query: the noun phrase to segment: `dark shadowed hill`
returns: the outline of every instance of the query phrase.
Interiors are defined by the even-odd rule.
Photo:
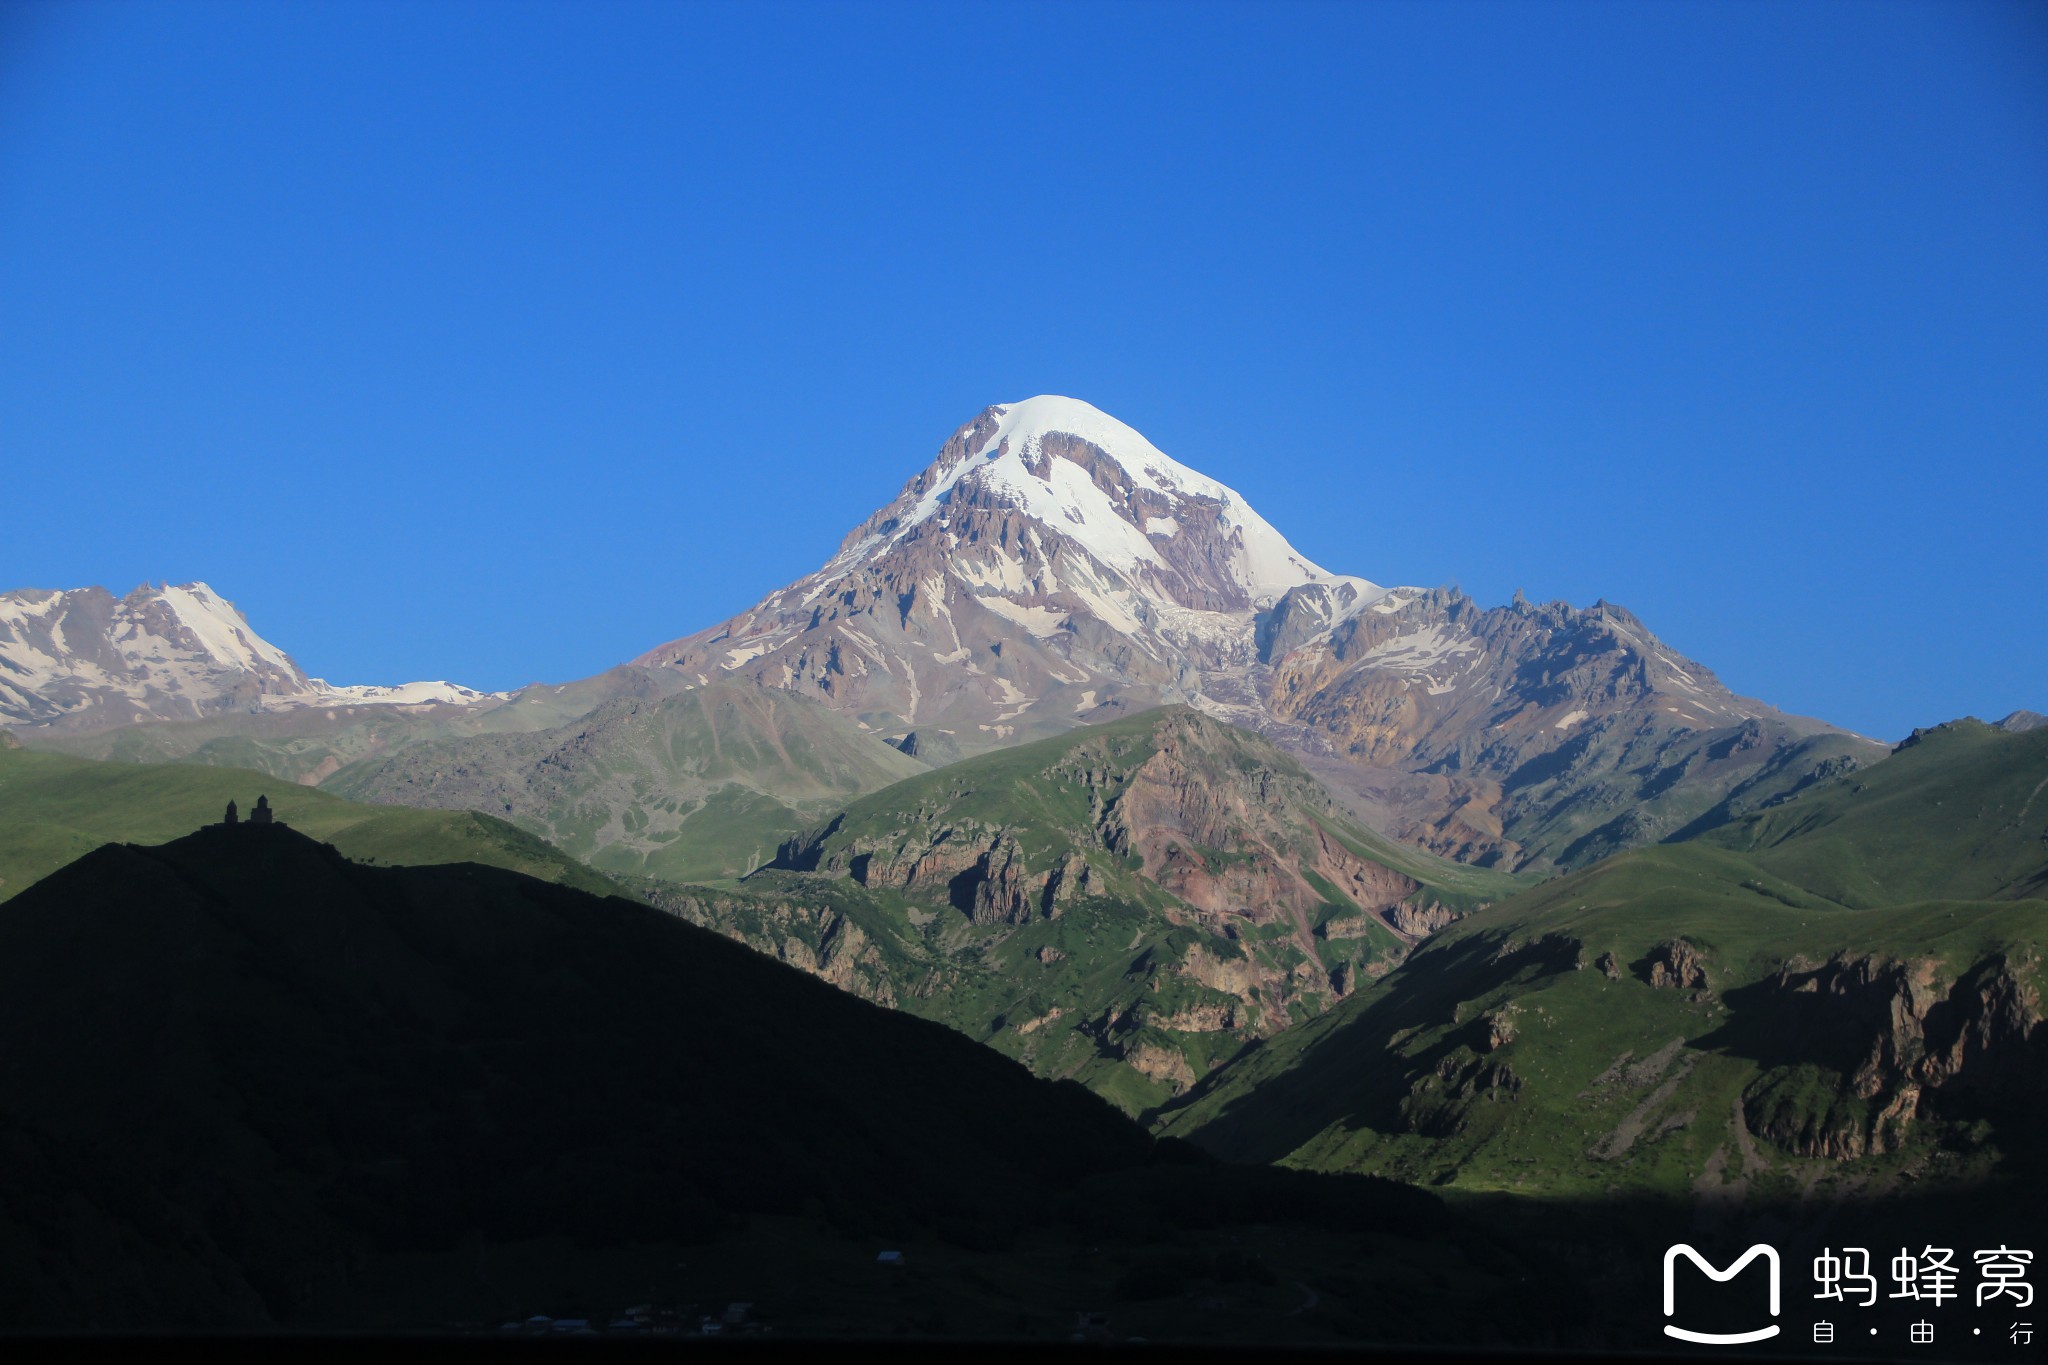
[[[701,1240],[747,1215],[811,1210],[846,1226],[892,1229],[1025,1211],[1084,1176],[1144,1164],[1151,1140],[1080,1086],[1051,1084],[940,1025],[884,1010],[661,912],[481,866],[363,867],[284,827],[209,828],[161,847],[103,846],[0,907],[0,1325],[211,1326],[287,1321],[380,1255],[563,1233],[594,1246]]]

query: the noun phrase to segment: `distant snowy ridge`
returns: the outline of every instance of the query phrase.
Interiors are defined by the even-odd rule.
[[[257,634],[240,611],[203,581],[176,585],[145,585],[119,600],[101,587],[60,591],[29,589],[0,592],[0,723],[73,730],[152,720],[189,720],[222,713],[367,705],[481,704],[503,697],[441,681],[382,686],[337,686],[307,676],[286,653]]]

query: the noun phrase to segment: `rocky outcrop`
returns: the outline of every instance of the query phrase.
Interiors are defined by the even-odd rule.
[[[902,1007],[895,971],[865,930],[830,905],[723,895],[651,882],[645,888],[651,901],[669,914],[736,939],[765,954],[888,1008]]]
[[[985,925],[1022,923],[1051,903],[1052,880],[1059,870],[1034,878],[1028,868],[1022,851],[1014,839],[1004,836],[981,855],[971,872],[971,903],[968,914],[974,923]]]
[[[1989,958],[1949,981],[1935,962],[1843,953],[1820,965],[1796,958],[1753,991],[1754,1033],[1773,1064],[1743,1095],[1745,1119],[1752,1131],[1795,1154],[1848,1160],[1898,1149],[1917,1122],[2021,1111],[2035,1104],[2048,1085],[2048,1043],[2038,990],[2007,956]]]
[[[1233,1003],[1208,1002],[1184,1007],[1170,1014],[1156,1014],[1148,1008],[1143,1013],[1144,1023],[1173,1032],[1206,1033],[1235,1031],[1238,1026],[1239,1008]]]
[[[1517,1008],[1510,1006],[1483,1015],[1479,1021],[1479,1052],[1493,1052],[1513,1042],[1517,1035],[1516,1015],[1520,1012]]]
[[[1194,1083],[1195,1073],[1184,1052],[1151,1039],[1140,1039],[1122,1051],[1121,1060],[1149,1078],[1167,1085],[1173,1093],[1178,1094]]]
[[[1682,937],[1658,944],[1647,957],[1642,968],[1645,980],[1654,988],[1704,990],[1709,987],[1706,959],[1692,942]]]
[[[1459,914],[1436,902],[1432,902],[1418,906],[1403,900],[1386,913],[1386,920],[1396,931],[1406,937],[1419,939],[1434,933],[1461,918]]]
[[[1089,893],[1092,875],[1085,856],[1072,852],[1044,868],[1035,868],[1013,833],[971,822],[939,823],[903,830],[888,838],[863,837],[833,844],[837,824],[785,842],[772,867],[846,876],[865,887],[900,891],[920,898],[943,900],[980,925],[1023,924],[1037,916],[1056,917],[1063,906]]]
[[[1043,744],[1030,753],[972,759],[857,803],[822,826],[785,842],[758,884],[802,898],[809,878],[842,879],[907,909],[909,951],[921,958],[950,958],[966,971],[1000,971],[1025,994],[995,1028],[1032,1037],[1024,1055],[1053,1067],[1074,1032],[1086,1033],[1096,1054],[1117,1059],[1142,1031],[1153,1081],[1180,1084],[1155,1053],[1176,1050],[1196,1069],[1216,1054],[1203,1034],[1260,1040],[1327,1009],[1362,981],[1383,975],[1417,942],[1472,904],[1468,871],[1454,874],[1455,889],[1426,883],[1367,855],[1376,838],[1348,821],[1330,793],[1269,742],[1189,708],[1172,706]],[[987,1019],[949,1019],[972,1031]]]
[[[1434,1138],[1450,1137],[1466,1130],[1474,1104],[1514,1102],[1524,1087],[1524,1079],[1506,1062],[1479,1057],[1462,1050],[1444,1056],[1432,1070],[1414,1079],[1398,1108],[1400,1126],[1407,1131]]]
[[[1057,917],[1063,906],[1090,894],[1093,876],[1091,866],[1081,854],[1070,852],[1047,876],[1042,895],[1042,908],[1048,918]]]
[[[1322,821],[1335,811],[1329,795],[1303,774],[1285,772],[1259,759],[1236,733],[1199,713],[1181,710],[1162,721],[1156,733],[1156,749],[1104,807],[1100,823],[1106,848],[1139,857],[1147,877],[1219,926],[1234,917],[1256,924],[1284,924],[1311,957],[1314,919],[1328,897],[1303,875],[1311,871],[1368,912],[1389,911],[1421,888],[1413,878],[1353,852]]]

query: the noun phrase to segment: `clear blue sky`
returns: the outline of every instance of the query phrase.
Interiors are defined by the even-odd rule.
[[[1885,738],[1951,716],[2048,703],[2048,6],[1980,4],[431,4],[12,4],[0,21],[0,587],[208,579],[312,672],[342,683],[440,676],[487,688],[584,676],[718,619],[817,565],[982,405],[1049,391],[1090,399],[1241,492],[1313,558],[1388,583],[1458,583],[1489,606],[1511,596],[1620,601],[1739,690]]]

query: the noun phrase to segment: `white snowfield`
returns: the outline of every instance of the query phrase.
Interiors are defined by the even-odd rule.
[[[473,705],[510,695],[482,692],[445,681],[339,686],[306,675],[285,652],[256,634],[240,611],[205,582],[145,587],[119,600],[99,589],[56,591],[28,589],[0,593],[0,722],[23,724],[52,721],[110,703],[122,704],[134,719],[188,719],[225,710],[277,710],[303,707]]]

